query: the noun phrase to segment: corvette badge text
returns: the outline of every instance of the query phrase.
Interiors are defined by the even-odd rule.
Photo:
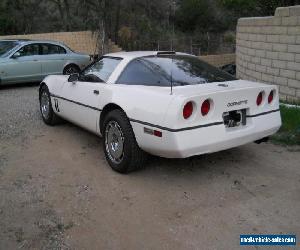
[[[248,102],[248,100],[243,100],[241,101],[228,103],[227,106],[228,107],[236,106],[244,104],[246,105]]]

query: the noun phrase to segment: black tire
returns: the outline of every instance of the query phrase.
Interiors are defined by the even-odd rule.
[[[69,75],[77,73],[80,73],[80,69],[77,65],[73,64],[69,64],[71,65],[68,65],[64,68],[63,73],[65,75]]]
[[[40,90],[39,103],[40,101],[40,110],[42,117],[43,121],[48,125],[52,126],[58,123],[60,119],[59,118],[54,112],[52,106],[49,90],[47,86],[45,85],[43,85]],[[45,95],[48,97],[49,103],[48,102],[49,108],[48,115],[45,115],[44,111],[43,113],[42,101],[43,95]]]
[[[137,170],[143,167],[146,160],[146,153],[140,149],[138,145],[132,128],[128,119],[126,115],[123,111],[119,110],[114,110],[108,113],[104,119],[103,130],[103,149],[107,160],[112,169],[120,173],[126,173]],[[112,160],[109,150],[108,136],[107,130],[109,129],[108,127],[112,122],[117,123],[123,135],[123,144],[122,148],[123,150],[123,154],[122,159],[118,163]]]

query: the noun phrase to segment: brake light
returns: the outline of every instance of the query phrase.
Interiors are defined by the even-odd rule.
[[[263,98],[263,94],[264,93],[260,92],[257,97],[256,104],[257,102],[257,106],[260,106],[262,102]]]
[[[202,103],[201,110],[202,116],[205,116],[209,113],[210,109],[210,102],[208,99],[206,100]]]
[[[184,107],[183,110],[183,115],[184,119],[187,119],[192,115],[193,111],[193,103],[191,102],[187,102]]]
[[[269,95],[268,97],[268,101],[269,105],[273,100],[274,96],[274,91],[272,90]]]

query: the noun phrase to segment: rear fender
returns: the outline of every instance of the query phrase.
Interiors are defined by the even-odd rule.
[[[166,122],[165,120],[166,114],[174,98],[174,96],[170,95],[168,90],[167,92],[163,91],[159,88],[153,88],[145,86],[134,86],[124,85],[110,84],[106,84],[103,89],[102,94],[100,98],[102,110],[104,110],[109,105],[113,105],[116,107],[120,107],[125,113],[132,125],[137,123],[140,124],[150,124],[163,126]],[[140,134],[145,126],[140,126],[137,128],[141,131],[135,131],[136,126],[133,126],[135,135]],[[140,147],[142,147],[143,142],[140,137],[136,136],[137,141]],[[105,116],[101,115],[101,119],[103,120]],[[102,121],[100,119],[100,126]]]

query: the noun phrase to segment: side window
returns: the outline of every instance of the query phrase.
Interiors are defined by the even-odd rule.
[[[164,75],[162,74],[157,69],[157,65],[153,64],[149,64],[149,63],[142,59],[136,59],[131,62],[128,65],[122,73],[119,78],[117,82],[118,84],[133,85],[137,85],[158,86],[169,86],[169,82],[167,78],[162,76]]]
[[[107,81],[122,59],[120,58],[106,57],[104,57],[97,62],[93,64],[84,71],[83,75],[87,76],[88,75],[94,75],[100,79],[101,80],[105,82]]]
[[[59,52],[61,54],[66,54],[66,50],[62,47],[58,46]]]
[[[49,44],[43,44],[41,45],[42,47],[42,55],[61,54],[66,54],[66,50],[62,47],[57,45]]]
[[[40,55],[39,54],[39,45],[37,44],[30,44],[32,45],[27,45],[20,49],[19,52],[21,57],[28,56]]]

